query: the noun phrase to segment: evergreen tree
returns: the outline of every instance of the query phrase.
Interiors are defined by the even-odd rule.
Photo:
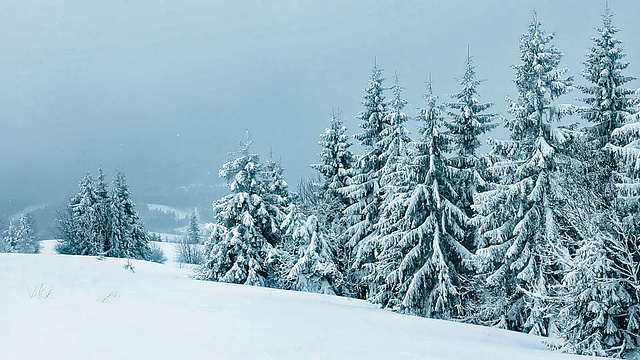
[[[635,100],[632,96],[635,91],[623,86],[636,78],[624,75],[623,71],[629,66],[629,62],[623,60],[626,55],[621,47],[622,42],[615,37],[620,30],[612,25],[612,12],[607,8],[603,15],[603,26],[597,29],[599,36],[592,38],[594,44],[591,48],[584,63],[585,67],[581,74],[590,83],[585,86],[578,86],[586,97],[582,100],[587,105],[579,109],[581,117],[592,124],[588,131],[591,142],[589,147],[581,153],[583,162],[587,165],[585,170],[589,175],[586,179],[586,185],[604,200],[600,204],[605,209],[610,209],[614,204],[617,194],[614,184],[617,180],[618,163],[607,145],[622,146],[621,139],[612,136],[612,132],[625,124],[629,115],[634,111]]]
[[[273,160],[273,153],[271,150],[269,158],[264,164],[260,165],[260,169],[264,183],[261,191],[265,206],[270,216],[268,218],[270,222],[268,225],[263,227],[263,234],[268,241],[272,244],[277,244],[280,240],[280,224],[285,215],[285,210],[288,206],[290,201],[290,195],[288,189],[288,185],[284,178],[284,170],[280,161]]]
[[[217,243],[212,245],[206,261],[199,271],[200,277],[209,280],[260,286],[273,284],[274,280],[271,276],[274,270],[269,262],[269,256],[273,253],[274,245],[269,242],[265,234],[271,235],[275,221],[267,209],[268,205],[264,199],[266,182],[264,173],[257,154],[250,153],[250,142],[247,135],[247,141],[239,152],[230,155],[236,156],[223,165],[219,173],[229,184],[230,194],[218,200],[213,204],[214,216],[217,222],[228,231]]]
[[[366,109],[357,115],[357,119],[361,121],[360,126],[363,132],[354,136],[363,147],[365,152],[357,157],[354,167],[354,174],[349,180],[348,185],[340,189],[340,193],[347,197],[350,203],[344,212],[348,226],[346,233],[348,240],[346,244],[354,254],[356,268],[361,264],[366,264],[374,262],[373,243],[377,235],[374,226],[379,220],[379,211],[381,199],[380,186],[380,170],[383,165],[382,156],[383,150],[381,143],[383,130],[387,127],[386,119],[387,105],[385,101],[382,72],[376,65],[373,70],[369,85],[365,90],[363,105]],[[360,298],[367,298],[372,291],[368,286],[360,281],[366,272],[357,269],[359,273],[355,275],[356,296]]]
[[[200,228],[198,222],[198,217],[196,212],[194,211],[189,217],[188,235],[189,243],[194,244],[200,244],[202,241]]]
[[[598,147],[601,148],[611,141],[611,135],[613,131],[626,123],[626,117],[631,113],[634,106],[633,89],[622,87],[629,82],[636,79],[621,73],[629,66],[629,62],[623,60],[626,55],[621,46],[622,42],[614,36],[620,31],[612,23],[612,13],[608,7],[603,14],[603,27],[597,29],[599,36],[592,38],[594,44],[587,55],[587,59],[584,63],[585,68],[581,73],[590,84],[586,86],[576,86],[587,96],[582,100],[588,105],[580,109],[581,117],[594,125],[589,129]]]
[[[110,200],[104,173],[101,167],[98,170],[98,176],[96,180],[95,189],[96,202],[94,207],[97,220],[97,238],[96,243],[101,243],[102,249],[100,254],[105,254],[109,252],[110,248],[110,242],[108,238],[109,229],[111,216],[110,211]]]
[[[473,217],[471,206],[473,202],[473,196],[476,192],[484,190],[487,176],[485,159],[478,155],[477,151],[481,144],[479,137],[498,125],[491,122],[499,116],[486,112],[493,104],[480,102],[477,88],[484,80],[476,79],[476,67],[469,52],[465,63],[465,71],[463,76],[459,79],[459,83],[462,88],[460,92],[450,96],[456,101],[446,104],[449,121],[444,124],[449,131],[451,139],[451,148],[455,155],[449,159],[450,165],[458,169],[455,186],[458,197],[456,205],[462,209],[468,217]],[[464,243],[470,250],[475,246],[473,242],[474,230],[465,226],[465,239]]]
[[[318,220],[316,216],[310,215],[304,223],[296,229],[294,237],[299,239],[304,244],[301,248],[301,255],[292,267],[287,275],[287,280],[292,283],[292,288],[296,290],[327,294],[336,294],[341,278],[337,259],[335,253],[336,249],[329,236],[320,228]]]
[[[110,204],[110,217],[108,238],[110,243],[109,244],[108,256],[126,258],[147,259],[150,251],[148,242],[147,233],[142,224],[135,209],[135,205],[130,197],[130,192],[125,180],[125,176],[122,171],[117,170],[114,175],[111,191]]]
[[[380,183],[380,219],[374,226],[377,236],[371,240],[371,245],[375,258],[373,262],[361,263],[359,262],[367,259],[356,257],[354,265],[365,268],[366,274],[363,279],[372,290],[370,300],[381,303],[386,304],[391,294],[384,285],[386,276],[397,267],[398,256],[393,251],[393,256],[384,250],[395,246],[396,234],[400,222],[404,220],[401,197],[397,194],[405,194],[411,189],[412,183],[409,174],[411,140],[405,124],[409,118],[403,111],[408,102],[401,97],[404,88],[400,86],[397,74],[395,75],[395,84],[391,88],[394,97],[389,103],[385,121],[388,125],[381,134],[382,138],[378,143],[383,151],[380,157],[382,165],[378,175]]]
[[[94,188],[94,180],[88,172],[80,181],[77,194],[72,197],[65,211],[58,214],[59,216],[58,222],[60,234],[60,241],[56,247],[59,252],[64,254],[85,255],[97,255],[103,252],[104,247],[104,243],[101,239],[100,235],[104,230],[104,223],[101,223],[97,207],[99,203],[99,199]]]
[[[348,178],[351,175],[353,163],[353,155],[349,149],[352,145],[349,141],[349,137],[346,133],[347,129],[341,118],[340,110],[332,112],[330,125],[320,137],[318,143],[322,148],[320,155],[321,164],[314,164],[310,166],[319,172],[323,176],[322,190],[327,193],[328,198],[338,197],[339,203],[346,205],[348,202],[337,190],[346,186]]]
[[[609,210],[602,213],[601,206],[592,202],[580,201],[577,206],[567,209],[568,218],[576,231],[568,241],[577,245],[575,253],[572,257],[566,256],[568,270],[563,278],[559,293],[561,308],[559,314],[559,322],[562,326],[561,336],[565,339],[563,351],[585,355],[608,356],[618,356],[640,345],[640,313],[638,285],[638,263],[629,247],[629,242],[637,242],[637,236],[627,237],[624,227],[617,219],[615,211]],[[617,236],[601,229],[613,226],[616,230]],[[576,198],[585,198],[589,192],[583,190]],[[603,201],[598,197],[590,195],[596,201]],[[638,251],[637,243],[634,250]]]
[[[4,235],[2,239],[2,246],[0,246],[0,251],[8,253],[14,253],[18,252],[18,241],[17,230],[14,224],[13,219],[9,219],[9,227],[5,230]]]
[[[445,153],[449,150],[450,142],[449,137],[438,130],[443,122],[443,107],[437,104],[437,98],[433,93],[429,83],[429,91],[426,97],[427,107],[419,110],[418,120],[422,122],[420,141],[416,142],[408,172],[414,185],[404,194],[400,193],[396,195],[401,208],[397,212],[403,215],[396,231],[384,237],[381,258],[392,259],[388,263],[397,267],[386,276],[386,282],[380,291],[386,291],[389,297],[387,305],[405,312],[431,317],[450,318],[459,315],[462,301],[460,291],[460,272],[462,268],[462,261],[471,255],[461,243],[464,234],[462,226],[468,220],[463,211],[454,204],[458,195],[454,191],[452,179],[455,175],[455,169],[448,165]]]
[[[553,100],[569,91],[572,79],[563,77],[567,70],[557,68],[563,54],[551,43],[553,36],[544,33],[535,14],[528,33],[520,37],[521,64],[514,66],[516,77],[515,82],[519,95],[517,101],[508,99],[511,118],[505,121],[505,125],[511,132],[511,141],[493,141],[493,155],[502,158],[489,169],[502,180],[490,190],[475,195],[473,208],[477,214],[472,223],[477,226],[480,236],[478,240],[479,249],[471,259],[479,274],[479,280],[487,287],[483,304],[478,316],[488,323],[507,328],[547,336],[549,327],[549,309],[545,298],[549,293],[549,288],[559,281],[554,274],[557,269],[552,256],[559,246],[562,204],[568,193],[562,186],[562,163],[571,161],[564,155],[563,143],[570,137],[570,132],[565,129],[552,127],[551,123],[566,113],[566,108],[553,106]]]
[[[17,227],[14,234],[15,243],[13,245],[14,252],[34,254],[35,253],[39,253],[40,249],[40,245],[34,231],[33,220],[29,214],[23,212],[19,218]]]

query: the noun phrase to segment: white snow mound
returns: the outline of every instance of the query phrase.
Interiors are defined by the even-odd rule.
[[[337,297],[191,280],[188,269],[169,263],[164,265],[133,260],[135,273],[124,268],[126,259],[99,260],[94,257],[56,255],[51,251],[52,243],[46,241],[43,253],[38,255],[0,254],[0,359],[123,359],[280,359],[518,359],[569,359],[573,357],[547,350],[539,337],[482,327],[396,314],[362,301]]]

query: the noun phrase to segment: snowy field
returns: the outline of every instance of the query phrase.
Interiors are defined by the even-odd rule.
[[[0,359],[173,359],[493,359],[565,359],[578,358],[546,350],[542,338],[506,331],[402,315],[379,309],[367,302],[337,297],[190,280],[189,270],[171,262],[164,265],[134,260],[135,273],[122,267],[127,260],[116,259],[99,260],[93,257],[57,255],[52,252],[53,242],[47,241],[40,255],[0,254]],[[173,244],[162,244],[168,258],[172,259]]]

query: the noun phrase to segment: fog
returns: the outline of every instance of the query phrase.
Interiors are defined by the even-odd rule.
[[[361,110],[360,101],[376,57],[388,81],[396,70],[410,104],[406,111],[413,116],[422,99],[428,74],[432,73],[434,91],[445,101],[448,94],[458,90],[454,78],[462,74],[468,44],[477,65],[478,76],[488,80],[479,89],[484,101],[496,102],[495,110],[504,114],[504,96],[514,94],[512,65],[518,62],[518,36],[525,32],[535,7],[545,30],[557,32],[556,45],[566,54],[562,64],[581,82],[582,63],[605,5],[604,1],[512,1],[425,1],[338,1],[271,0],[267,1],[150,1],[0,0],[0,215],[8,215],[39,203],[62,204],[74,191],[82,174],[102,166],[108,174],[120,166],[126,173],[136,201],[185,206],[206,206],[223,192],[217,171],[248,128],[253,135],[255,150],[267,156],[270,147],[286,169],[286,178],[293,187],[301,177],[314,174],[308,165],[317,160],[317,137],[327,126],[332,108],[340,108],[352,135],[358,131],[354,116]],[[609,0],[631,65],[627,73],[640,76],[640,23],[636,19],[640,6],[636,0]],[[507,137],[503,129],[493,135]],[[581,97],[574,91],[569,100]]]

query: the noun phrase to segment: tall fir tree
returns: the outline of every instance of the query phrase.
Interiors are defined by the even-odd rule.
[[[352,145],[349,140],[349,136],[346,134],[347,128],[344,124],[339,110],[334,110],[331,115],[330,125],[320,137],[318,143],[322,149],[319,155],[321,163],[311,165],[311,167],[319,172],[323,178],[323,182],[321,186],[322,191],[326,193],[326,198],[337,198],[342,208],[338,211],[343,211],[348,202],[337,190],[346,186],[352,171],[354,157],[350,149]]]
[[[198,214],[194,211],[189,217],[189,223],[187,231],[188,243],[193,244],[199,244],[202,242],[202,238],[200,229],[198,221]]]
[[[552,101],[571,90],[572,78],[563,78],[567,70],[558,67],[563,54],[551,43],[554,36],[545,34],[535,13],[528,32],[520,38],[521,64],[515,65],[515,82],[519,95],[516,101],[507,98],[512,118],[506,120],[505,125],[511,132],[511,141],[492,141],[493,155],[502,159],[491,166],[491,172],[502,180],[491,189],[475,195],[473,208],[477,214],[471,223],[479,229],[478,249],[471,260],[478,272],[478,279],[485,287],[483,306],[478,313],[480,318],[487,323],[501,327],[547,336],[550,327],[549,306],[545,299],[551,289],[558,281],[553,253],[558,251],[562,204],[568,193],[563,187],[561,170],[564,162],[569,162],[564,154],[564,144],[571,132],[551,125],[567,112],[564,107],[555,106]]]
[[[629,66],[629,61],[622,61],[626,56],[621,45],[622,41],[616,38],[619,29],[614,26],[612,22],[613,13],[607,7],[603,15],[603,26],[597,29],[599,36],[592,38],[593,44],[584,63],[585,67],[581,74],[590,84],[576,86],[587,96],[581,100],[587,104],[580,111],[581,117],[594,125],[589,129],[597,145],[601,148],[611,141],[612,132],[627,122],[626,118],[631,113],[634,106],[633,89],[624,88],[624,84],[634,80],[634,77],[623,75],[623,71]]]
[[[387,106],[385,101],[382,70],[375,65],[373,70],[371,78],[365,92],[363,104],[365,108],[356,118],[361,121],[360,126],[363,131],[354,136],[364,148],[364,153],[356,157],[354,168],[354,174],[350,179],[348,185],[340,189],[341,194],[349,198],[350,204],[344,212],[348,226],[346,233],[348,238],[347,245],[353,251],[356,266],[374,262],[373,243],[377,235],[374,226],[378,221],[380,216],[379,209],[381,200],[379,172],[383,164],[381,156],[383,152],[380,142],[384,130],[387,126],[386,120]],[[356,296],[360,298],[367,298],[372,291],[368,286],[359,280],[365,275],[366,271],[356,268],[355,278]]]
[[[419,110],[418,120],[422,123],[420,140],[416,142],[407,174],[411,175],[411,181],[414,185],[405,193],[396,194],[402,210],[397,211],[404,215],[396,231],[384,237],[381,257],[391,259],[388,264],[396,264],[396,268],[387,275],[385,285],[379,290],[387,292],[388,305],[405,312],[439,318],[452,318],[458,316],[461,309],[460,276],[464,259],[470,256],[469,251],[461,244],[464,234],[462,226],[468,219],[462,210],[454,203],[458,195],[454,192],[453,179],[456,170],[448,165],[445,154],[450,146],[450,138],[439,129],[443,124],[443,107],[437,104],[437,97],[433,94],[430,82],[427,96],[427,107]]]
[[[588,129],[590,145],[582,154],[582,159],[585,164],[585,170],[589,175],[586,179],[586,184],[600,195],[604,201],[600,205],[607,209],[613,207],[617,193],[614,185],[618,165],[613,154],[606,148],[608,144],[617,145],[623,145],[612,134],[614,130],[619,128],[625,124],[629,115],[634,111],[635,100],[633,96],[634,90],[623,86],[636,78],[622,74],[630,64],[623,60],[626,56],[621,45],[622,41],[615,37],[619,30],[612,23],[613,13],[607,7],[603,15],[603,26],[597,29],[599,36],[592,38],[593,44],[584,63],[585,67],[582,72],[583,77],[588,81],[588,85],[578,86],[585,96],[582,100],[586,105],[579,109],[581,117],[593,125]]]
[[[449,131],[451,140],[451,150],[455,153],[449,160],[449,164],[459,170],[455,182],[455,188],[458,195],[456,205],[462,209],[468,217],[473,217],[471,206],[473,202],[473,197],[476,192],[485,190],[487,175],[487,160],[477,153],[481,143],[479,137],[497,126],[493,121],[498,118],[498,114],[486,113],[494,103],[481,103],[477,88],[484,80],[476,79],[476,67],[468,50],[464,74],[458,81],[461,87],[461,91],[450,96],[456,101],[446,104],[448,120],[445,125]],[[475,247],[474,240],[474,228],[465,225],[465,246],[471,250]]]
[[[18,243],[17,230],[13,219],[9,219],[9,223],[8,227],[4,232],[2,239],[2,243],[0,247],[1,252],[11,253],[15,253],[19,251],[17,251]]]
[[[28,213],[22,212],[18,221],[18,225],[15,231],[15,238],[16,242],[14,245],[15,252],[32,254],[40,252],[40,244],[35,232],[33,219]]]
[[[640,125],[629,121],[634,120],[635,102],[633,91],[622,86],[635,78],[621,74],[630,65],[625,60],[620,41],[614,37],[619,30],[612,25],[612,12],[607,7],[603,15],[603,27],[598,28],[599,36],[592,38],[594,45],[587,56],[583,75],[590,85],[580,87],[586,97],[583,101],[588,105],[580,109],[581,116],[593,124],[588,129],[584,151],[576,152],[581,155],[582,179],[574,199],[590,195],[591,201],[582,203],[565,212],[573,219],[575,232],[567,242],[576,248],[575,255],[571,257],[559,293],[563,306],[559,315],[563,325],[561,335],[565,340],[564,351],[588,355],[620,356],[640,345],[638,334],[640,327],[640,288],[639,284],[640,254],[638,243],[638,197],[640,186],[638,181]]]
[[[366,260],[356,257],[356,265],[363,267],[366,271],[363,280],[368,283],[371,290],[370,301],[386,304],[392,295],[384,284],[386,278],[393,269],[397,268],[398,255],[394,252],[389,252],[384,250],[395,246],[396,232],[399,222],[404,220],[403,215],[402,202],[397,194],[406,194],[413,184],[409,175],[410,154],[412,143],[409,132],[405,125],[409,118],[403,111],[408,103],[402,96],[403,87],[399,85],[399,80],[396,73],[394,86],[390,88],[394,96],[389,102],[385,122],[388,126],[381,132],[381,139],[378,144],[382,150],[380,157],[382,164],[378,174],[381,200],[379,205],[380,219],[374,226],[377,236],[372,238],[370,246],[373,250],[374,260],[360,265],[359,261]]]
[[[281,240],[280,227],[281,223],[285,216],[287,207],[291,201],[287,183],[284,178],[284,171],[281,161],[277,161],[273,159],[273,151],[270,150],[269,158],[260,167],[264,181],[264,185],[262,189],[262,195],[267,210],[269,214],[270,226],[263,228],[263,234],[268,241],[275,245]]]
[[[124,258],[147,259],[150,252],[147,233],[138,215],[133,202],[130,197],[131,193],[127,184],[124,173],[120,170],[116,170],[112,184],[110,202],[110,220],[108,228],[108,232],[109,245],[108,256]]]
[[[106,255],[110,249],[110,242],[108,237],[111,218],[110,210],[110,200],[107,185],[102,167],[98,167],[98,176],[95,183],[95,189],[96,203],[94,207],[98,224],[97,227],[97,233],[98,239],[95,241],[102,244],[101,255]]]
[[[77,194],[72,197],[66,209],[59,214],[58,225],[59,223],[60,240],[57,246],[57,250],[61,253],[65,254],[84,255],[96,255],[101,254],[104,250],[104,243],[101,239],[100,235],[103,231],[105,224],[101,222],[100,215],[98,211],[99,199],[94,187],[94,180],[89,172],[80,181]]]
[[[268,261],[275,247],[264,234],[271,235],[275,221],[268,210],[268,205],[263,197],[267,183],[258,155],[250,152],[251,142],[247,133],[247,139],[240,151],[231,154],[232,159],[223,165],[218,175],[227,180],[231,193],[213,203],[214,216],[217,222],[227,229],[226,234],[216,243],[212,245],[204,265],[199,270],[200,278],[223,282],[262,286],[272,286],[276,281],[273,277],[274,270]]]

